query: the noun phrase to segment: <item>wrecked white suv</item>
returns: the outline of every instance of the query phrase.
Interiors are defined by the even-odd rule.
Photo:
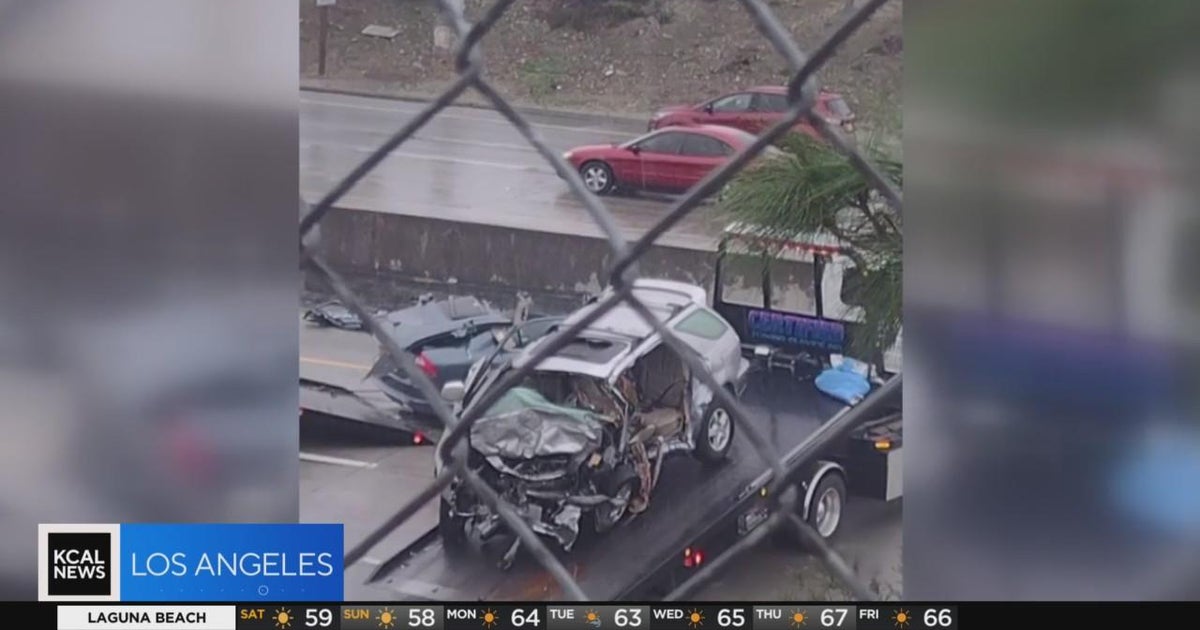
[[[684,451],[707,463],[721,463],[728,455],[734,435],[733,415],[715,400],[712,392],[634,309],[623,304],[607,312],[555,354],[541,362],[531,375],[480,416],[468,434],[468,466],[517,509],[534,530],[570,550],[583,528],[602,534],[616,526],[626,514],[645,510],[667,454]],[[633,293],[685,344],[722,386],[736,396],[741,394],[750,364],[742,358],[740,341],[731,326],[707,305],[707,295],[701,287],[671,281],[643,279],[635,282]],[[439,526],[446,545],[458,545],[470,538],[484,542],[506,529],[499,516],[458,479],[443,493]],[[443,394],[467,408],[510,373],[524,365],[555,335],[551,334],[519,353],[476,365],[466,383],[448,383]],[[561,322],[560,329],[568,328],[594,308],[602,296]],[[519,545],[514,540],[500,564],[510,565]],[[436,465],[440,472],[443,455],[439,449]]]

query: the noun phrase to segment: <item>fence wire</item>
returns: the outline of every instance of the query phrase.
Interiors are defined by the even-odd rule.
[[[723,186],[762,151],[805,119],[825,140],[844,154],[898,214],[901,210],[901,193],[833,126],[811,111],[818,91],[815,74],[845,40],[889,0],[869,0],[858,8],[809,55],[805,55],[763,0],[740,0],[759,30],[787,62],[792,73],[788,95],[789,109],[784,117],[673,203],[665,217],[633,244],[626,243],[602,200],[587,191],[578,173],[542,140],[537,131],[483,76],[483,59],[478,44],[516,0],[496,0],[476,24],[468,24],[459,1],[436,0],[445,21],[456,31],[459,43],[456,58],[457,80],[332,188],[311,210],[301,203],[300,252],[302,265],[328,285],[417,386],[446,430],[437,447],[447,465],[437,478],[393,516],[346,553],[345,566],[352,565],[458,478],[496,511],[525,547],[573,600],[590,599],[563,564],[506,500],[466,466],[465,435],[476,419],[545,360],[565,347],[573,338],[613,308],[625,303],[662,336],[666,345],[713,391],[715,400],[729,411],[772,474],[766,493],[773,500],[772,517],[709,562],[665,597],[669,600],[683,599],[705,585],[735,558],[778,532],[792,534],[816,556],[859,599],[869,601],[879,597],[861,583],[846,562],[797,514],[799,472],[863,421],[876,401],[889,397],[902,385],[898,375],[863,402],[828,421],[799,447],[799,456],[788,465],[755,425],[737,399],[720,385],[697,357],[631,292],[638,261],[662,235]],[[350,289],[346,281],[321,258],[310,235],[330,209],[365,176],[441,111],[471,87],[486,98],[555,169],[606,236],[616,261],[608,274],[612,291],[581,319],[545,340],[527,362],[489,389],[457,419],[434,385],[378,316]]]

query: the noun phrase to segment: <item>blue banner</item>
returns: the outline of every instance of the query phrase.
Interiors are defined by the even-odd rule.
[[[846,325],[838,321],[760,309],[750,309],[746,317],[748,338],[754,342],[773,344],[789,347],[840,353],[844,351],[847,339]]]
[[[120,601],[342,601],[344,592],[343,565],[344,532],[342,524],[121,524],[119,537]]]

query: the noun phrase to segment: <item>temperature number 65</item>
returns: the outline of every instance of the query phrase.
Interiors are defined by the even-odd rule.
[[[717,614],[718,625],[723,628],[736,627],[743,627],[745,624],[744,612],[740,609],[721,609]]]

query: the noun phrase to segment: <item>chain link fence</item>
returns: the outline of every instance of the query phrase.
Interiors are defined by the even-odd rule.
[[[740,0],[762,34],[785,59],[791,72],[786,116],[674,202],[665,217],[634,243],[627,243],[601,200],[588,192],[576,171],[544,142],[527,120],[483,76],[483,60],[478,44],[516,0],[496,0],[475,25],[466,21],[460,1],[437,0],[444,19],[453,27],[459,43],[455,61],[458,79],[379,147],[311,208],[301,202],[300,249],[302,265],[323,281],[361,318],[367,328],[421,391],[446,429],[438,446],[447,464],[438,477],[387,521],[345,554],[345,565],[350,567],[457,478],[491,506],[571,599],[590,599],[542,540],[495,490],[466,467],[465,435],[478,417],[535,370],[540,362],[562,350],[575,336],[622,302],[636,311],[714,394],[714,399],[730,411],[773,476],[766,493],[776,502],[768,519],[665,596],[669,601],[686,597],[712,580],[729,562],[781,530],[795,536],[822,560],[832,575],[857,597],[866,602],[879,597],[857,579],[851,567],[796,513],[798,472],[861,423],[878,399],[889,398],[902,386],[898,374],[866,400],[829,420],[801,445],[797,459],[788,467],[770,441],[746,420],[747,412],[686,347],[632,292],[639,258],[662,236],[702,202],[715,193],[766,148],[803,120],[815,127],[824,139],[843,153],[899,214],[902,206],[901,194],[838,129],[810,111],[818,92],[815,73],[887,0],[866,0],[809,55],[802,52],[764,0]],[[582,318],[548,338],[521,368],[517,369],[486,391],[458,419],[412,356],[391,335],[390,330],[349,287],[346,281],[318,254],[312,233],[329,210],[377,165],[471,87],[487,99],[556,170],[606,236],[616,260],[607,276],[613,290]]]

